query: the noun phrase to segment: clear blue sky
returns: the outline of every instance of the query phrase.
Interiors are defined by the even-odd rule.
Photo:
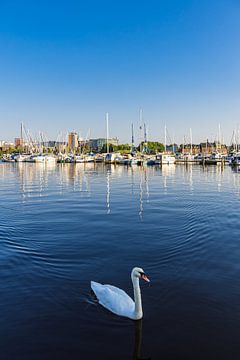
[[[180,143],[184,134],[188,135],[190,126],[193,132],[193,140],[197,142],[208,137],[210,141],[216,136],[220,122],[226,141],[230,141],[232,132],[240,123],[240,0],[208,0],[108,1],[91,1],[71,0],[65,1],[1,0],[0,5],[0,139],[12,139],[19,134],[20,121],[23,121],[33,134],[40,130],[45,132],[50,139],[56,138],[59,131],[78,130],[84,136],[91,127],[91,137],[99,137],[105,134],[105,112],[108,111],[110,116],[110,135],[119,137],[122,142],[129,142],[131,137],[131,121],[137,128],[139,108],[143,108],[144,118],[148,126],[150,139],[163,140],[165,122],[170,136]]]

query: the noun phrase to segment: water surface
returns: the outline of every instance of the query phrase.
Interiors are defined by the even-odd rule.
[[[0,329],[1,359],[22,359],[26,360],[45,359],[128,359],[146,358],[157,359],[239,359],[240,349],[239,337],[240,331],[240,233],[239,228],[240,174],[230,167],[212,166],[204,168],[200,166],[170,166],[142,168],[136,167],[72,164],[48,166],[41,164],[2,164],[0,166],[0,271]],[[142,284],[142,292],[144,315],[142,322],[134,322],[111,314],[97,304],[90,290],[90,280],[113,284],[125,290],[132,296],[130,273],[133,266],[141,266],[152,280],[150,286]]]

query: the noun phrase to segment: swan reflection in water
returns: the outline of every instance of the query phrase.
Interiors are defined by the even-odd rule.
[[[141,357],[141,353],[142,337],[142,319],[135,321],[134,322],[135,330],[134,347],[132,359],[135,360],[151,360],[151,357]]]

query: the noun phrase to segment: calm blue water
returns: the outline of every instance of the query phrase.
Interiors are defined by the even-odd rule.
[[[0,328],[1,359],[22,359],[26,360],[45,359],[192,359],[240,359],[240,174],[229,167],[171,166],[144,169],[136,167],[130,168],[99,165],[65,164],[48,167],[41,164],[1,164],[0,165]],[[143,322],[136,322],[110,314],[97,304],[90,290],[90,280],[113,284],[132,294],[130,272],[133,266],[141,266],[152,280],[151,285],[141,284],[144,314]]]

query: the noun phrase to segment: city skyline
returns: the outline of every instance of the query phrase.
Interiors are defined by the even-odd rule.
[[[20,122],[23,121],[33,134],[44,131],[50,140],[55,139],[60,131],[65,132],[75,130],[85,137],[90,127],[92,139],[106,136],[105,112],[109,112],[110,137],[119,137],[121,143],[131,143],[131,124],[134,123],[136,134],[139,123],[139,108],[143,109],[144,120],[148,128],[149,140],[163,141],[165,123],[171,138],[177,143],[181,143],[184,136],[188,136],[191,127],[193,135],[193,142],[198,143],[207,139],[211,141],[217,137],[219,122],[224,136],[224,142],[229,143],[234,129],[238,129],[240,122],[240,72],[238,39],[240,34],[240,26],[239,22],[240,6],[236,1],[185,1],[152,1],[145,3],[123,1],[118,4],[107,1],[87,3],[72,1],[61,3],[43,1],[40,7],[30,1],[15,1],[13,7],[11,2],[0,5],[0,45],[2,50],[0,61],[0,122],[1,126],[0,139],[12,140],[19,135]]]

